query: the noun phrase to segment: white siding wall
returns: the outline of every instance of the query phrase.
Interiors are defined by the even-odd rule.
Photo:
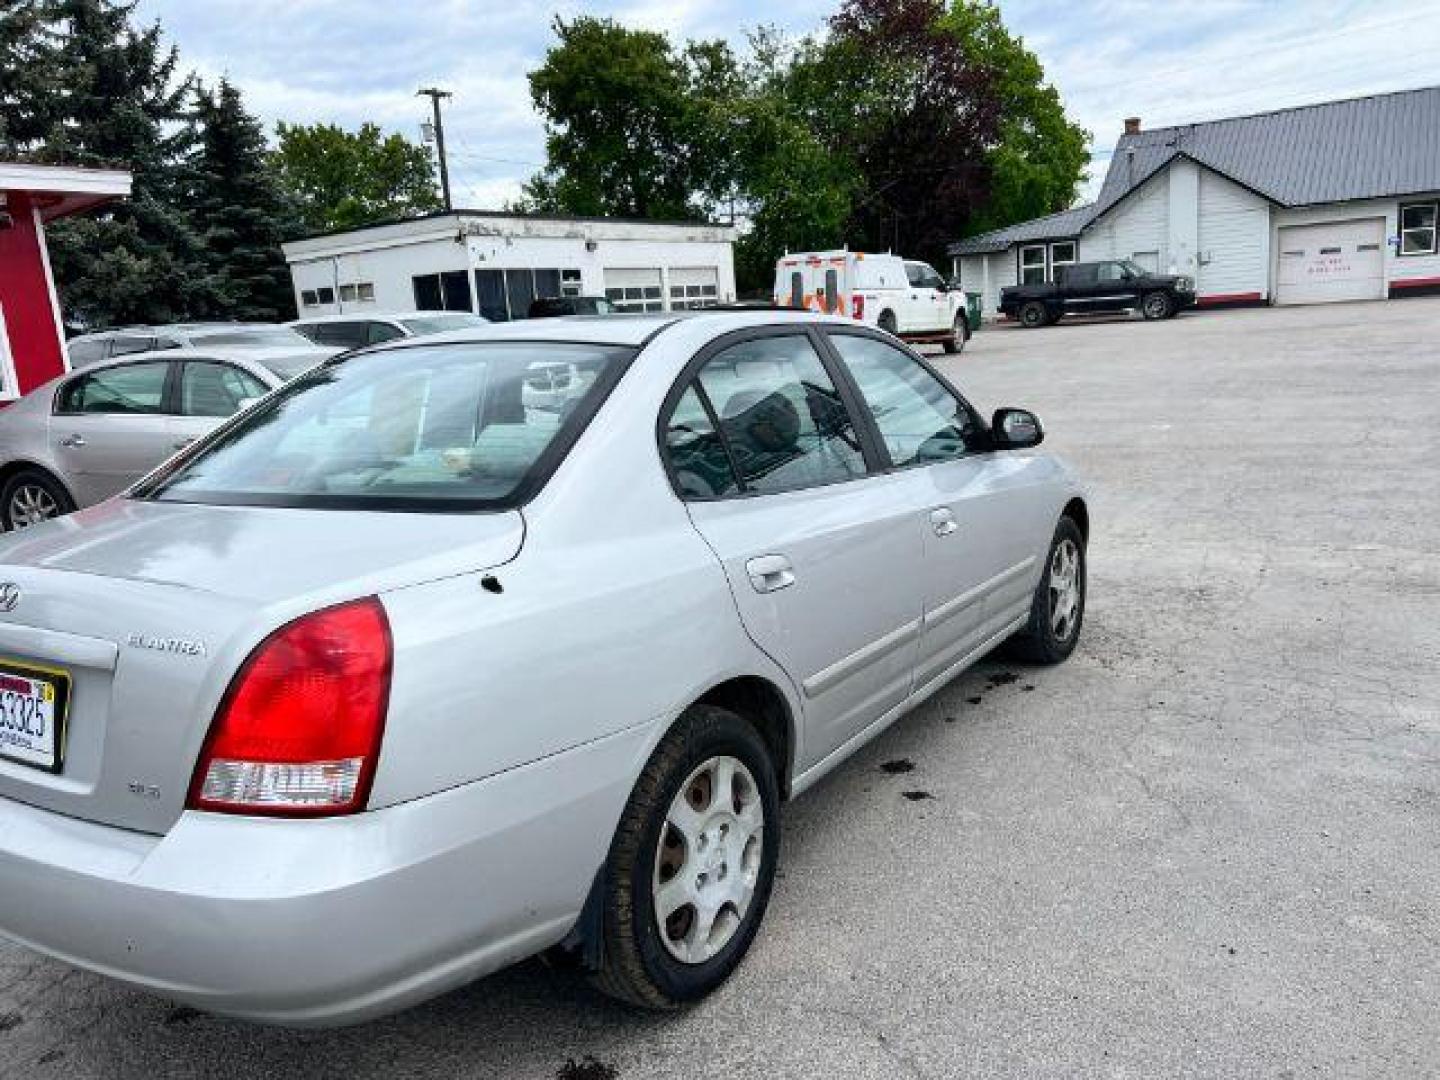
[[[959,270],[962,286],[967,294],[979,294],[981,298],[981,310],[983,319],[997,318],[1000,289],[1017,283],[1016,252],[1012,249],[987,255],[964,256],[959,259]]]
[[[1201,169],[1199,186],[1199,241],[1200,265],[1197,280],[1197,290],[1200,296],[1265,298],[1269,296],[1270,232],[1270,204],[1264,199],[1207,169]]]
[[[302,316],[340,313],[340,305],[301,306],[302,291],[328,287],[337,290],[340,285],[371,283],[376,290],[373,303],[345,302],[345,312],[378,311],[406,311],[415,309],[412,277],[416,275],[467,269],[466,248],[448,235],[441,238],[370,250],[347,252],[291,264],[297,307]]]
[[[1440,277],[1440,254],[1419,256],[1400,256],[1390,241],[1399,235],[1399,203],[1422,202],[1432,199],[1440,199],[1440,195],[1431,194],[1397,199],[1382,199],[1290,209],[1277,209],[1273,216],[1271,236],[1272,252],[1278,242],[1278,230],[1282,227],[1369,218],[1383,217],[1385,221],[1384,273],[1386,286],[1404,281]],[[1270,268],[1272,284],[1276,268],[1272,259]]]
[[[1132,258],[1141,253],[1156,252],[1155,264],[1160,272],[1171,272],[1171,255],[1169,245],[1169,197],[1168,170],[1148,180],[1137,190],[1082,234],[1080,256],[1083,261],[1119,258]]]

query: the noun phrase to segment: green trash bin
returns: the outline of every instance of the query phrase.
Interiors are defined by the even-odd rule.
[[[978,293],[966,292],[966,313],[967,323],[972,333],[982,327],[982,302],[981,297]]]

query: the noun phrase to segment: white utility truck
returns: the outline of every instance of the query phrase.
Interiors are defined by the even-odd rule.
[[[775,306],[842,314],[886,331],[912,343],[940,343],[949,354],[961,351],[972,330],[967,321],[966,295],[959,289],[951,288],[929,264],[905,259],[891,254],[871,254],[841,250],[787,254],[777,261],[774,294]]]

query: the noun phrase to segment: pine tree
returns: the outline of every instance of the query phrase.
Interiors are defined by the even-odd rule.
[[[53,49],[54,35],[46,23],[42,0],[5,0],[0,12],[0,119],[0,157],[13,160],[28,158],[53,123],[58,101],[46,77],[47,61]]]
[[[208,287],[204,253],[185,206],[194,184],[187,163],[196,132],[191,110],[194,76],[180,73],[176,48],[165,45],[158,23],[137,29],[132,21],[137,0],[40,0],[46,22],[56,36],[46,49],[46,74],[52,98],[64,107],[53,113],[32,157],[56,163],[129,168],[135,177],[132,196],[99,214],[59,222],[50,232],[51,259],[64,308],[70,318],[91,326],[183,320],[205,307]]]
[[[269,154],[261,123],[246,112],[239,90],[223,78],[215,92],[198,92],[199,147],[194,158],[194,218],[210,269],[207,278],[205,315],[246,320],[273,321],[294,317],[293,291],[279,241],[298,231],[298,222],[269,162]]]

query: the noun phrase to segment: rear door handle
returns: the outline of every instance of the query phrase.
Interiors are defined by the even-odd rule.
[[[763,555],[750,559],[745,564],[747,573],[756,592],[762,594],[776,592],[791,586],[796,580],[792,565],[786,555]]]
[[[60,440],[60,446],[68,448],[76,448],[85,446],[85,439],[80,434],[72,434]]]
[[[952,511],[947,508],[942,507],[931,510],[930,517],[931,525],[937,537],[946,537],[956,532],[959,526],[955,519]]]

